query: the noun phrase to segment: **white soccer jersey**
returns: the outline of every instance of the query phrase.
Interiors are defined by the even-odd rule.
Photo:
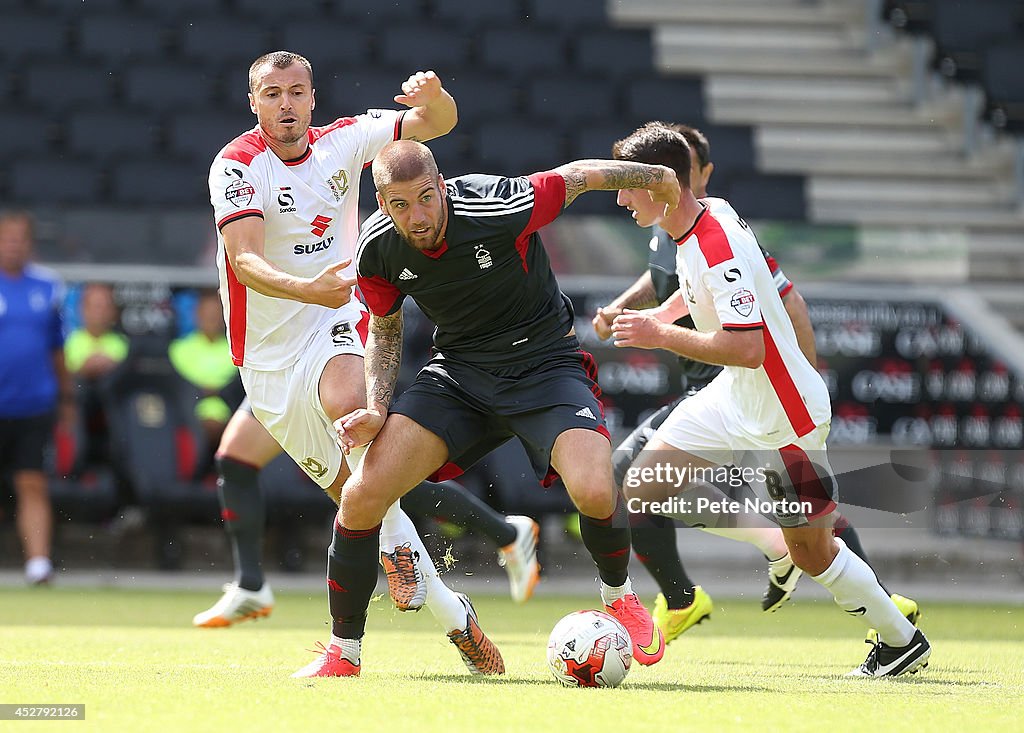
[[[313,277],[328,266],[353,256],[358,230],[358,186],[361,173],[385,144],[399,137],[403,112],[392,110],[369,110],[366,114],[339,119],[329,125],[309,128],[307,152],[297,160],[283,161],[268,148],[258,126],[236,138],[219,152],[211,166],[209,185],[218,233],[218,261],[220,288],[233,363],[255,370],[277,370],[290,366],[319,324],[334,311],[326,307],[266,296],[245,287],[238,280],[226,257],[221,229],[225,224],[251,215],[265,219],[264,257],[276,267],[294,276]],[[344,271],[350,278],[354,273],[354,264]]]
[[[766,353],[763,365],[755,369],[727,366],[715,381],[723,380],[728,383],[729,405],[723,407],[731,416],[730,424],[755,444],[790,443],[794,437],[802,437],[830,420],[831,408],[825,383],[800,350],[792,324],[783,304],[775,281],[754,234],[726,201],[716,198],[702,199],[704,208],[691,229],[678,240],[677,263],[680,286],[698,331],[762,329]]]

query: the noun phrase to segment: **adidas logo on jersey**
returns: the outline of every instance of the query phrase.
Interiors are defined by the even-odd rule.
[[[410,271],[408,268],[404,268],[402,272],[400,273],[399,278],[401,280],[409,280],[416,279],[418,276]]]
[[[590,409],[589,407],[584,407],[575,413],[576,416],[585,417],[596,421],[596,417]]]

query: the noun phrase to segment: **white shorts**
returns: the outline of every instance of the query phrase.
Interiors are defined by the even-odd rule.
[[[735,427],[727,410],[728,398],[725,382],[713,383],[679,404],[656,432],[651,440],[659,440],[718,466],[733,465],[740,469],[744,478],[759,496],[765,496],[776,505],[775,515],[782,526],[799,526],[832,513],[838,500],[838,486],[827,456],[826,442],[831,422],[824,423],[802,437],[792,435],[777,441],[751,440]]]
[[[310,337],[295,363],[282,370],[264,371],[240,368],[241,378],[254,415],[296,463],[322,488],[329,488],[338,476],[343,456],[337,442],[332,422],[323,409],[319,396],[319,382],[327,363],[335,356],[345,354],[364,355],[369,314],[360,302],[352,301],[336,311],[330,312]]]

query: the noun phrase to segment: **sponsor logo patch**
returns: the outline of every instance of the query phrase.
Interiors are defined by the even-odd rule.
[[[225,199],[238,208],[246,206],[251,202],[255,193],[255,188],[249,183],[243,179],[239,179],[231,182],[225,189]]]
[[[311,230],[314,235],[318,237],[323,237],[327,229],[332,221],[331,217],[321,215],[317,215],[311,223]]]
[[[755,301],[754,295],[748,289],[742,288],[734,292],[731,299],[730,304],[736,312],[745,317],[750,315],[753,309]]]

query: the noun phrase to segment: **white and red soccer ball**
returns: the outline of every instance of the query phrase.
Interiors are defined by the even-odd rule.
[[[557,680],[566,686],[577,687],[617,687],[626,677],[632,662],[632,643],[629,633],[621,623],[608,614],[591,609],[568,614],[556,624],[550,635],[547,648],[547,659],[549,667]]]

